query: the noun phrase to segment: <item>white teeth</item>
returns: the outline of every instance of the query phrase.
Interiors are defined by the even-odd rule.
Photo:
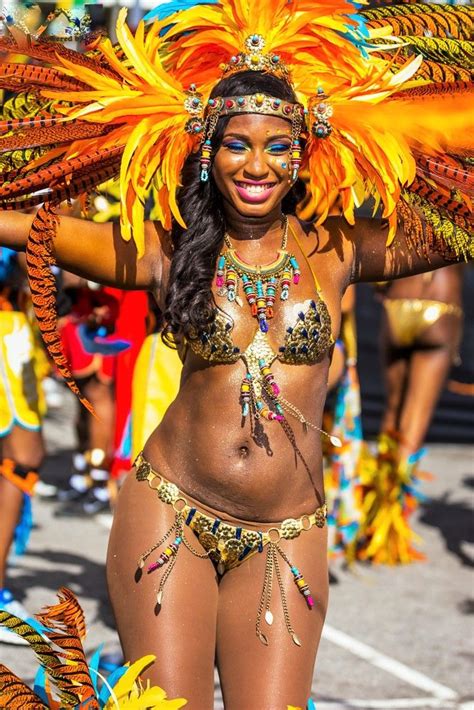
[[[270,184],[254,184],[240,183],[239,186],[244,188],[247,192],[255,194],[259,194],[271,188],[273,186]]]

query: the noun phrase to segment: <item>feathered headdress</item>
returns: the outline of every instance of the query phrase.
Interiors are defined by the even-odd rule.
[[[0,66],[0,86],[18,94],[0,125],[0,164],[3,169],[0,185],[0,208],[9,209],[27,208],[44,203],[34,222],[28,252],[34,305],[56,361],[74,389],[54,335],[48,242],[55,230],[54,204],[86,193],[113,175],[120,179],[122,237],[135,240],[139,257],[144,249],[144,213],[146,197],[153,186],[156,196],[156,217],[168,231],[174,219],[184,226],[176,200],[183,164],[191,152],[198,150],[214,111],[209,94],[221,77],[247,68],[268,71],[289,79],[307,113],[308,138],[304,155],[293,153],[308,187],[301,215],[322,222],[333,205],[338,203],[350,224],[354,221],[354,209],[372,196],[389,223],[392,237],[400,214],[408,237],[418,250],[440,238],[455,252],[473,255],[471,209],[474,181],[471,168],[474,154],[472,116],[472,33],[474,14],[472,8],[408,3],[356,12],[353,4],[344,0],[230,0],[194,5],[184,0],[162,6],[148,18],[152,24],[140,23],[134,35],[127,26],[125,9],[118,14],[116,46],[105,37],[80,54],[53,40],[29,36],[11,24],[0,42],[0,51],[23,54],[35,60],[35,66],[6,63]],[[203,144],[204,167],[211,163],[210,150]]]

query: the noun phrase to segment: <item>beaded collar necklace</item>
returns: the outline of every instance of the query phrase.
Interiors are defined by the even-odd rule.
[[[280,301],[288,300],[290,283],[298,284],[300,277],[300,268],[294,255],[287,252],[288,230],[288,217],[284,214],[283,221],[282,243],[276,259],[268,265],[252,265],[247,263],[240,257],[230,241],[230,237],[226,231],[224,238],[224,242],[227,248],[219,257],[217,264],[216,284],[219,295],[226,295],[230,302],[236,301],[238,305],[242,305],[242,300],[239,295],[240,283],[251,310],[252,316],[258,320],[260,330],[263,334],[268,332],[268,320],[274,316],[273,309],[278,289],[280,289]]]

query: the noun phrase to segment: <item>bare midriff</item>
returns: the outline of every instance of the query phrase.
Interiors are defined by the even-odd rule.
[[[304,432],[300,422],[292,418],[288,421],[300,453],[296,451],[280,423],[264,421],[260,432],[253,437],[248,420],[242,428],[238,394],[244,366],[238,365],[218,365],[184,374],[181,390],[159,426],[146,444],[145,456],[157,470],[191,496],[219,511],[249,520],[279,521],[287,517],[297,517],[313,510],[324,501],[321,456],[321,438],[319,433],[310,429]],[[313,366],[278,366],[279,380],[287,398],[306,414],[309,419],[319,425],[326,391],[327,367],[327,363]]]

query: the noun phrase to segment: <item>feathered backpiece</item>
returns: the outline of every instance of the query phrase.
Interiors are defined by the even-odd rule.
[[[83,647],[83,642],[86,632],[83,612],[74,594],[66,588],[61,588],[58,593],[59,603],[49,607],[37,615],[37,619],[44,626],[41,634],[26,622],[5,611],[0,611],[0,623],[27,641],[40,663],[33,690],[4,665],[0,664],[0,694],[2,706],[15,710],[53,710],[86,708],[90,710],[140,710],[144,708],[154,708],[158,710],[178,710],[188,703],[183,699],[167,699],[165,691],[156,686],[141,682],[139,676],[155,660],[154,656],[146,656],[129,666],[120,666],[106,679],[99,672],[100,648],[94,655],[88,664]]]
[[[6,62],[0,66],[0,87],[17,94],[7,105],[4,120],[0,122],[0,208],[27,209],[42,205],[35,220],[28,250],[33,301],[51,352],[73,390],[75,386],[59,349],[55,332],[51,282],[45,290],[52,257],[51,242],[56,224],[55,205],[88,192],[112,176],[120,179],[122,238],[135,241],[139,257],[144,253],[144,206],[150,189],[155,189],[155,216],[167,231],[175,220],[184,226],[176,200],[184,160],[201,145],[211,89],[224,76],[250,67],[288,77],[307,113],[307,142],[300,169],[308,190],[300,215],[321,223],[336,204],[352,224],[355,208],[371,197],[390,225],[389,238],[393,237],[400,216],[410,245],[423,252],[439,241],[447,253],[474,255],[471,202],[474,193],[472,91],[474,9],[470,8],[406,2],[358,11],[348,0],[221,0],[197,5],[185,0],[159,6],[133,34],[126,24],[126,10],[120,10],[116,28],[117,44],[96,37],[81,53],[67,48],[64,43],[26,33],[8,22],[0,42],[0,52],[20,54],[35,60],[35,65]]]

